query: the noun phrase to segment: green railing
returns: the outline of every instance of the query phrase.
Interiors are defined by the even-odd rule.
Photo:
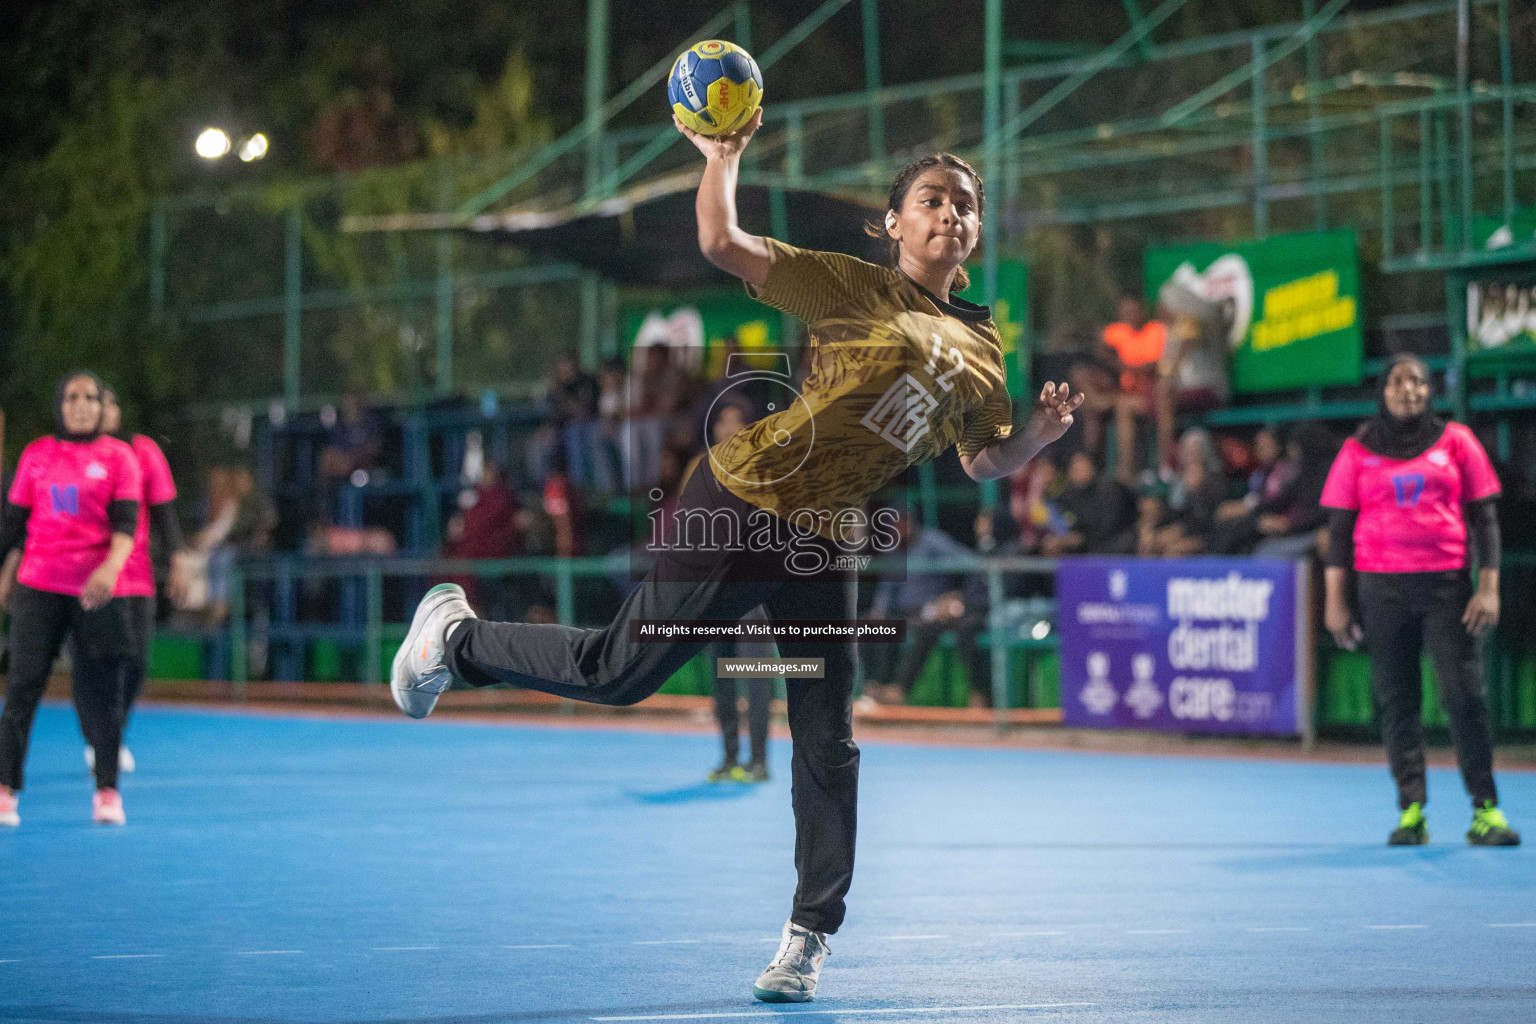
[[[240,689],[248,678],[246,655],[253,632],[247,589],[252,584],[271,586],[272,621],[261,628],[270,640],[297,645],[321,638],[363,648],[363,676],[374,685],[384,681],[386,635],[393,642],[401,627],[384,622],[386,580],[416,580],[424,591],[428,582],[447,576],[470,576],[482,579],[537,575],[553,580],[558,621],[573,625],[584,624],[577,612],[577,586],[580,580],[630,572],[629,556],[621,555],[570,559],[525,557],[497,560],[370,559],[278,557],[244,562],[232,580],[229,639],[231,650],[229,677]],[[951,559],[908,559],[907,572],[982,573],[987,581],[991,614],[982,642],[989,650],[993,702],[999,728],[1004,726],[1012,692],[1023,692],[1026,707],[1042,707],[1039,666],[1058,649],[1052,601],[1004,601],[1004,581],[1010,574],[1051,575],[1057,566],[1054,559],[975,556]],[[1529,637],[1519,634],[1516,620],[1536,578],[1536,552],[1506,552],[1503,597],[1507,620],[1484,648],[1484,665],[1494,726],[1501,739],[1527,739],[1536,729],[1536,652]],[[1358,654],[1342,654],[1318,631],[1314,720],[1320,729],[1351,734],[1370,729],[1373,716],[1367,658]],[[283,621],[281,586],[295,587],[302,581],[334,581],[354,587],[355,620],[343,624]],[[1446,726],[1428,667],[1425,676],[1425,724],[1432,729]],[[1024,679],[1010,680],[1010,658],[1019,651],[1024,658]]]
[[[235,569],[230,583],[230,678],[238,687],[248,681],[248,653],[252,630],[248,587],[255,582],[271,585],[271,616],[263,629],[269,640],[292,645],[321,636],[363,646],[363,674],[369,683],[385,679],[383,657],[385,580],[414,580],[425,590],[424,581],[459,576],[487,580],[534,576],[547,577],[554,582],[556,620],[563,625],[579,625],[576,609],[576,582],[583,579],[606,579],[631,572],[630,555],[622,553],[613,556],[576,558],[524,557],[488,560],[387,558],[320,558],[285,556],[246,560]],[[991,684],[995,707],[1004,711],[1008,704],[1008,649],[1055,650],[1054,632],[1047,615],[1036,615],[1022,634],[1018,622],[1010,622],[1003,577],[1010,574],[1054,575],[1055,558],[973,556],[947,559],[874,560],[870,571],[905,568],[908,573],[981,573],[986,579],[991,613],[984,640],[991,652]],[[341,587],[342,622],[302,622],[297,617],[296,587],[303,581],[337,582]]]

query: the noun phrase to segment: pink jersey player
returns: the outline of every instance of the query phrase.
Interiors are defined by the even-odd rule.
[[[30,510],[23,556],[17,578],[19,583],[37,590],[79,596],[86,581],[107,557],[113,532],[107,506],[118,500],[140,501],[144,489],[143,477],[132,448],[121,440],[103,435],[83,444],[46,436],[31,443],[22,453],[9,494],[11,503]]]
[[[130,442],[133,453],[142,473],[142,493],[138,496],[141,504],[133,552],[125,566],[114,592],[116,596],[155,596],[155,583],[149,551],[150,509],[176,499],[177,492],[170,468],[162,451],[156,442],[147,436],[135,433]]]
[[[1462,506],[1500,493],[1500,485],[1486,452],[1471,431],[1462,424],[1451,422],[1433,445],[1412,459],[1399,460],[1372,453],[1353,437],[1346,441],[1329,474],[1320,502],[1325,507],[1359,512],[1354,531],[1354,567],[1361,572],[1433,572],[1464,569],[1467,565],[1467,526]]]

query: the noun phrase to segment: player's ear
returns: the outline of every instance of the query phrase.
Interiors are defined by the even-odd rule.
[[[894,239],[899,238],[899,219],[895,211],[888,210],[885,215],[885,227],[888,235]]]

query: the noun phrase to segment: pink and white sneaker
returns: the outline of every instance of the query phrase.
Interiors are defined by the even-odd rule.
[[[20,822],[18,811],[18,798],[15,793],[4,787],[0,787],[0,826],[19,826]]]
[[[103,788],[96,791],[93,798],[93,820],[98,824],[124,825],[126,820],[121,797],[115,788]]]

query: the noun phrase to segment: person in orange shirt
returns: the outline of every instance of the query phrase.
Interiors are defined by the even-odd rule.
[[[1112,412],[1116,419],[1117,477],[1128,484],[1134,481],[1136,469],[1136,418],[1153,412],[1157,381],[1157,366],[1166,349],[1167,329],[1161,321],[1149,319],[1145,303],[1133,296],[1123,296],[1119,301],[1119,319],[1104,328],[1102,344],[1093,361],[1081,364],[1072,371],[1072,384],[1084,393],[1084,444],[1090,452],[1097,454],[1103,445],[1104,416]]]

